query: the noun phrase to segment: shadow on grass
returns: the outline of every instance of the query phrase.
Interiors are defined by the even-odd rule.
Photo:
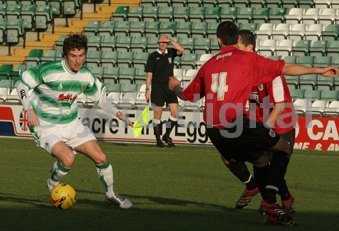
[[[298,212],[296,216],[297,226],[290,227],[274,226],[264,224],[263,219],[256,211],[250,209],[236,210],[218,205],[179,199],[149,196],[131,195],[124,195],[130,198],[136,203],[134,209],[123,210],[113,206],[108,206],[103,200],[79,199],[75,208],[68,210],[61,210],[51,207],[47,201],[47,195],[42,196],[42,199],[36,200],[13,194],[0,193],[0,231],[7,231],[18,230],[39,231],[62,230],[66,231],[70,230],[83,231],[91,230],[95,231],[108,230],[137,230],[172,231],[183,230],[187,231],[192,230],[224,230],[269,231],[273,230],[318,231],[338,231],[337,222],[339,217],[339,213],[303,212]],[[80,192],[98,194],[98,192],[80,190]]]

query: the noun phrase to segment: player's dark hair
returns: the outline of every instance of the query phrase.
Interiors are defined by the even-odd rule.
[[[87,45],[87,38],[85,35],[81,34],[72,34],[70,35],[64,39],[63,46],[63,54],[65,57],[68,53],[70,51],[73,49],[85,49],[86,53],[88,48]]]
[[[252,31],[244,29],[243,30],[239,30],[239,36],[241,40],[241,41],[245,46],[252,45],[254,50],[255,50],[256,46],[256,38],[255,34]]]
[[[233,45],[237,43],[238,36],[239,34],[239,30],[237,26],[237,25],[230,21],[224,21],[219,24],[217,28],[217,36],[221,41],[223,45]]]

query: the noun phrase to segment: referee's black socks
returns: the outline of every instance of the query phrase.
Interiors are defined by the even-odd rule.
[[[160,141],[161,143],[162,128],[162,124],[160,120],[154,119],[154,134],[156,137],[157,141]]]
[[[171,138],[170,137],[170,135],[173,129],[177,124],[177,118],[175,118],[171,116],[170,116],[166,124],[166,128],[165,139]]]

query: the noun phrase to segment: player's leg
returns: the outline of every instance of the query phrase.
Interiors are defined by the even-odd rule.
[[[51,171],[51,176],[47,180],[47,185],[50,192],[53,188],[60,183],[61,179],[69,173],[74,162],[74,155],[73,151],[69,146],[65,144],[62,133],[63,131],[63,125],[52,125],[48,126],[42,127],[39,126],[34,128],[34,134],[35,140],[38,145],[49,153],[57,159],[53,164]]]
[[[162,130],[162,126],[161,119],[163,107],[165,103],[164,93],[162,87],[160,86],[153,86],[152,89],[151,94],[151,98],[153,113],[153,120],[154,134],[156,138],[156,146],[159,147],[165,147],[165,146],[161,140]]]
[[[57,159],[54,163],[51,170],[51,175],[49,179],[48,177],[47,184],[49,191],[51,191],[54,187],[60,183],[61,179],[69,173],[73,165],[75,160],[73,150],[67,146],[64,142],[61,141],[55,144],[54,144],[51,150],[52,155]]]
[[[105,194],[107,199],[115,203],[118,203],[121,208],[128,208],[132,207],[132,203],[126,198],[122,198],[115,193],[113,189],[113,170],[111,165],[107,158],[106,154],[102,150],[98,144],[96,140],[90,140],[73,148],[77,151],[85,155],[91,159],[95,163],[97,172],[102,183],[105,189]]]
[[[288,158],[288,161],[286,161],[286,164],[283,175],[284,175],[284,180],[283,178],[280,186],[279,191],[282,203],[282,207],[289,211],[290,212],[294,212],[293,206],[294,202],[294,198],[290,192],[286,181],[285,177],[290,159],[293,152],[294,143],[295,139],[295,129],[291,130],[291,131],[281,135],[282,139],[285,139],[288,143],[290,146],[290,152],[286,154]]]
[[[237,201],[234,207],[240,209],[246,207],[252,200],[254,196],[258,193],[258,189],[254,178],[243,161],[237,161],[233,159],[229,160],[229,161],[225,159],[225,158],[221,156],[222,160],[225,165],[233,174],[236,177],[246,186],[245,189],[238,200]]]
[[[156,138],[156,146],[159,147],[165,147],[164,143],[161,141],[162,129],[162,121],[161,123],[162,109],[163,111],[162,107],[158,106],[153,106],[153,118],[154,134]]]
[[[175,146],[171,139],[170,135],[173,129],[177,124],[177,103],[173,102],[175,103],[171,103],[167,104],[169,105],[170,112],[170,116],[166,124],[166,130],[165,134],[162,138],[162,140],[166,142],[170,148]]]

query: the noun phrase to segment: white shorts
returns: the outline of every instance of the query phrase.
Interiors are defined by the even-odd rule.
[[[96,138],[90,130],[90,129],[82,124],[80,119],[76,119],[70,123],[66,124],[54,124],[49,126],[37,127],[38,145],[50,153],[51,153],[52,149],[55,144],[59,142],[63,142],[67,145],[73,149],[78,146],[92,140],[96,140]]]

